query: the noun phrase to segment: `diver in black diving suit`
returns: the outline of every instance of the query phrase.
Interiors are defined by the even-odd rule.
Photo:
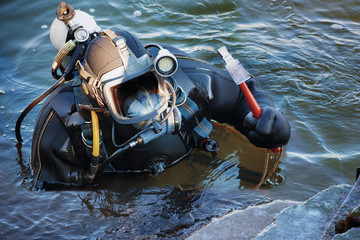
[[[182,160],[195,148],[200,148],[206,151],[217,151],[217,143],[208,137],[212,130],[211,119],[232,125],[249,139],[255,146],[270,149],[286,145],[290,137],[290,125],[283,115],[276,109],[270,96],[259,89],[258,84],[253,77],[246,82],[263,111],[259,119],[254,118],[241,91],[231,79],[229,73],[206,63],[192,58],[185,53],[169,45],[150,44],[145,46],[133,35],[125,31],[100,30],[93,18],[79,10],[74,11],[69,5],[60,5],[57,16],[52,25],[50,31],[51,42],[57,51],[64,52],[64,45],[72,41],[73,46],[53,64],[53,76],[63,81],[48,97],[38,116],[32,141],[31,164],[35,180],[40,180],[48,184],[59,184],[82,186],[94,181],[98,175],[104,172],[144,172],[161,173],[168,167]],[[58,76],[56,71],[59,67],[64,71],[64,76]]]

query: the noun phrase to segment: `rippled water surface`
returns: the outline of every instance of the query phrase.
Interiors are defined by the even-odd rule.
[[[157,238],[182,239],[212,218],[237,209],[275,199],[304,200],[330,185],[354,182],[355,170],[360,164],[359,94],[360,90],[360,2],[356,0],[283,1],[279,0],[239,1],[184,0],[180,1],[68,1],[75,7],[91,13],[102,28],[126,29],[133,33],[145,43],[154,42],[172,44],[193,56],[207,61],[219,67],[224,65],[216,52],[217,48],[227,44],[229,49],[259,81],[263,89],[271,93],[278,108],[288,117],[292,127],[292,137],[286,148],[274,178],[259,191],[252,190],[260,179],[266,151],[251,146],[247,140],[231,129],[217,125],[212,137],[218,141],[221,149],[216,157],[196,150],[192,155],[168,170],[166,175],[156,177],[146,176],[119,176],[102,179],[101,187],[75,191],[30,191],[31,179],[29,161],[32,133],[39,106],[30,112],[23,123],[22,134],[25,141],[20,145],[15,142],[14,125],[21,111],[38,95],[52,85],[53,81],[50,73],[51,63],[55,55],[48,36],[51,23],[55,15],[59,1],[2,0],[0,4],[1,33],[0,58],[0,182],[0,235],[6,239],[43,238],[69,239],[94,238],[152,239]]]

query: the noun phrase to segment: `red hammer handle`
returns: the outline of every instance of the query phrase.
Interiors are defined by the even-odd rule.
[[[243,82],[239,84],[239,88],[240,87],[243,94],[247,102],[249,107],[252,112],[254,117],[257,119],[259,119],[261,115],[262,111],[256,100],[249,89],[245,82]]]
[[[244,96],[253,115],[256,119],[259,119],[261,115],[262,111],[256,100],[251,92],[245,82],[243,82],[239,84],[239,86]],[[277,148],[271,149],[273,153],[274,152],[278,152],[281,150],[281,146]]]

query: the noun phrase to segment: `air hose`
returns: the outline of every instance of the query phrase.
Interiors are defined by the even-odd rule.
[[[93,150],[92,152],[93,156],[97,157],[99,156],[100,148],[100,139],[99,126],[99,122],[98,117],[95,111],[91,111],[92,126],[93,134]]]
[[[60,49],[55,58],[52,65],[52,76],[57,80],[61,78],[61,75],[59,75],[58,76],[57,71],[61,65],[61,64],[64,59],[76,46],[75,42],[73,40],[69,40],[69,41],[65,43],[61,49]]]
[[[99,176],[110,163],[117,157],[130,148],[134,147],[139,144],[141,143],[140,137],[139,136],[144,133],[150,131],[151,129],[155,129],[154,128],[152,125],[148,127],[139,132],[122,144],[118,146],[118,149],[110,156],[106,159],[104,161],[98,168],[95,174],[96,175],[95,177]]]
[[[25,117],[31,110],[36,105],[50,94],[66,81],[67,74],[68,75],[74,68],[77,60],[79,60],[83,55],[85,48],[86,47],[82,44],[78,44],[75,49],[73,56],[69,65],[62,76],[61,77],[56,83],[38,97],[26,107],[17,120],[15,128],[15,132],[17,140],[17,141],[21,142],[22,141],[20,128],[22,122]]]
[[[95,174],[95,177],[98,177],[111,162],[118,156],[133,146],[129,143],[127,144],[125,144],[121,145],[121,147],[109,157],[99,166]]]
[[[87,176],[89,180],[89,181],[93,181],[96,175],[99,165],[100,143],[100,135],[99,122],[97,114],[95,111],[91,111],[92,129],[93,140],[92,153],[92,158]]]

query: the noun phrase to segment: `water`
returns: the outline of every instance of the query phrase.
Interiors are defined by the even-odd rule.
[[[141,176],[120,176],[102,180],[102,187],[70,191],[30,191],[31,179],[29,160],[32,133],[39,106],[29,113],[23,123],[22,133],[24,140],[22,146],[15,143],[14,125],[21,111],[38,95],[52,85],[50,66],[55,54],[48,36],[59,1],[12,1],[2,0],[0,4],[1,31],[0,36],[0,139],[1,164],[0,169],[0,235],[6,239],[43,238],[71,239],[90,238],[104,238],[143,239],[164,238],[181,239],[213,218],[233,210],[275,199],[303,200],[334,184],[354,184],[355,169],[360,165],[359,93],[360,89],[360,2],[355,0],[338,1],[332,0],[312,1],[308,0],[288,1],[273,0],[265,1],[213,1],[209,0],[191,1],[99,1],[92,3],[88,1],[68,1],[75,7],[91,13],[102,28],[126,29],[139,37],[144,43],[155,42],[172,44],[193,56],[207,61],[219,67],[223,67],[222,61],[215,50],[225,44],[228,48],[258,80],[263,88],[272,95],[278,108],[288,117],[292,127],[292,137],[286,148],[272,185],[268,184],[259,191],[252,190],[259,180],[266,152],[250,145],[245,138],[228,129],[217,127],[212,136],[220,143],[221,149],[216,157],[196,150],[190,157],[168,170],[167,174],[159,177]]]

